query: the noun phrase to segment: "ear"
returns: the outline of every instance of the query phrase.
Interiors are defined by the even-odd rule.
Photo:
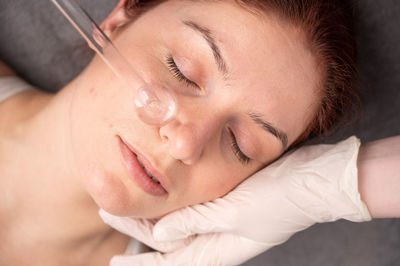
[[[114,9],[102,23],[99,27],[104,31],[107,36],[110,36],[115,29],[121,26],[122,26],[131,20],[132,20],[132,12],[133,11],[129,10],[129,16],[125,6],[127,5],[132,9],[134,9],[135,3],[136,5],[139,0],[120,0],[120,1]]]

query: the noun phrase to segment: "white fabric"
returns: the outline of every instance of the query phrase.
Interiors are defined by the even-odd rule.
[[[35,87],[29,84],[20,78],[16,76],[9,76],[5,77],[1,77],[0,80],[0,102],[1,102],[19,93],[30,89],[34,89]]]

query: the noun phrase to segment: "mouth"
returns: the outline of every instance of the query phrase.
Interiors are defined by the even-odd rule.
[[[159,180],[158,180],[153,176],[151,176],[153,175],[149,173],[143,164],[140,160],[138,156],[137,159],[137,160],[139,164],[143,169],[146,174],[153,180],[159,184],[160,184]]]
[[[168,194],[168,193],[164,185],[165,178],[155,169],[147,158],[143,156],[129,144],[125,142],[122,138],[118,136],[121,153],[124,160],[125,167],[126,167],[134,182],[145,192],[151,195],[156,196],[162,196]]]

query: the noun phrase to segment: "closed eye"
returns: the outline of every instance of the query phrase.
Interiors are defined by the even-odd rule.
[[[231,143],[231,147],[233,152],[240,162],[245,165],[249,163],[252,160],[242,152],[238,144],[235,136],[233,132],[229,127],[228,129],[229,133],[231,137],[232,142]]]
[[[200,89],[200,87],[194,82],[186,77],[180,70],[176,64],[172,56],[170,55],[168,55],[166,59],[166,63],[168,67],[169,70],[175,78],[186,85],[191,87],[195,87],[196,89]]]

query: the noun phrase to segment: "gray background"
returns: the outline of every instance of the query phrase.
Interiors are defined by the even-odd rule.
[[[24,78],[33,84],[48,91],[56,91],[80,72],[93,55],[85,43],[48,0],[0,0],[0,59],[6,62]],[[400,91],[400,29],[400,0],[362,0],[358,2],[357,37],[359,48],[359,64],[361,84],[361,94],[364,104],[361,119],[347,128],[341,130],[325,141],[331,142],[355,133],[363,142],[400,134]],[[244,264],[248,266],[264,265],[285,266],[400,266],[400,220],[392,219],[383,219],[359,224],[343,221],[333,223],[316,225],[305,231],[298,233],[283,245],[276,247]],[[117,0],[80,0],[82,4],[97,21],[101,21],[117,2]]]

